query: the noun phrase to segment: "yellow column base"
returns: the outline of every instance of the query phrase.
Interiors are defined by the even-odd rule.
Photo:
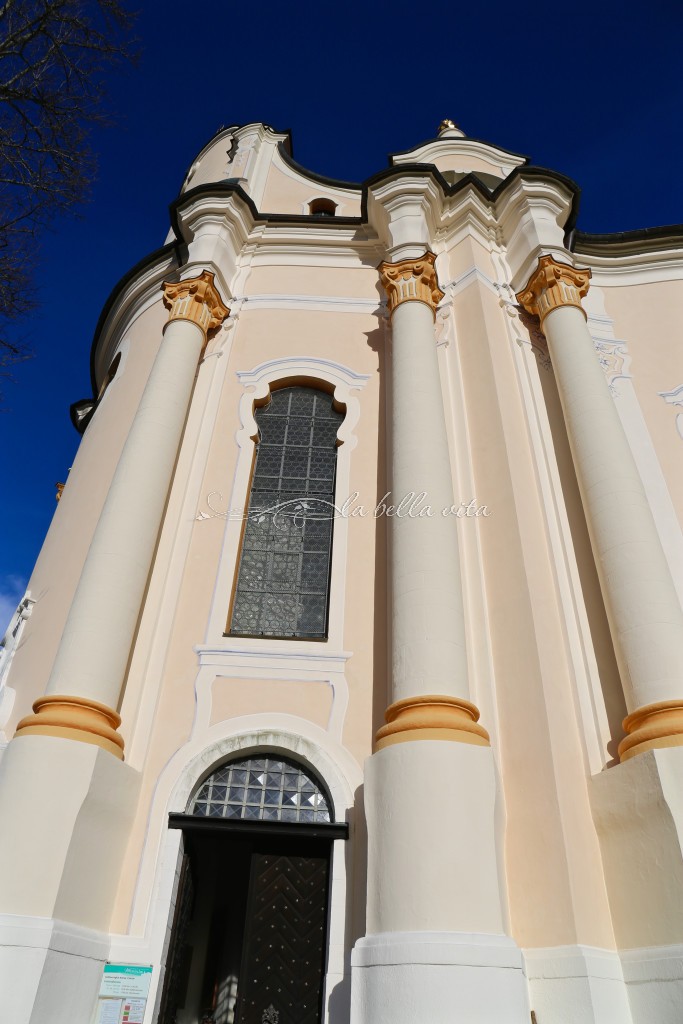
[[[622,762],[642,752],[653,749],[683,745],[683,700],[681,701],[666,701],[650,704],[638,709],[624,719],[623,726],[628,735],[620,742],[618,752]]]
[[[97,745],[123,760],[124,741],[117,731],[121,719],[117,712],[102,703],[77,696],[49,695],[37,699],[33,705],[34,714],[23,718],[18,724],[15,736],[44,735],[66,738]]]
[[[479,712],[475,705],[467,701],[444,695],[422,695],[401,700],[389,706],[385,714],[387,724],[379,729],[376,736],[376,751],[393,744],[417,740],[447,740],[485,746],[490,745],[488,732],[478,723]]]

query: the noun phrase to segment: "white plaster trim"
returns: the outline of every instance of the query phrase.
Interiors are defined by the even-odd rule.
[[[622,950],[620,955],[623,968],[623,973],[627,984],[639,984],[647,982],[683,980],[683,943],[650,947],[645,947]]]
[[[370,378],[332,360],[294,356],[267,361],[248,371],[237,371],[237,377],[245,390],[239,405],[241,427],[235,436],[239,451],[227,509],[244,511],[247,505],[257,426],[254,417],[254,402],[267,398],[271,384],[283,378],[301,377],[322,381],[334,385],[334,398],[346,407],[346,415],[338,433],[339,444],[337,458],[335,500],[342,503],[350,494],[350,458],[358,440],[354,432],[360,416],[360,403],[354,392],[362,389]],[[242,529],[241,518],[227,516],[223,543],[205,641],[207,645],[220,646],[227,624],[233,579],[237,569]],[[304,642],[303,650],[313,653],[314,646],[320,649],[320,657],[324,662],[326,642],[332,650],[343,648],[345,589],[347,567],[348,521],[344,516],[335,520],[332,553],[331,580],[328,623],[328,640],[314,645]],[[258,641],[261,650],[272,649],[272,641]],[[295,651],[300,642],[293,639],[290,644]]]
[[[386,301],[377,299],[297,294],[264,293],[257,295],[242,296],[243,308],[246,312],[257,309],[289,309],[293,310],[375,314],[379,311],[386,308]]]
[[[667,392],[658,392],[659,396],[663,398],[667,404],[677,407],[683,407],[683,384]],[[683,413],[676,414],[675,424],[676,430],[680,438],[683,439]]]
[[[484,933],[425,932],[395,932],[368,935],[357,942],[352,952],[351,963],[354,968],[424,964],[514,968],[519,969],[523,967],[522,954],[515,942],[507,936]]]
[[[110,935],[58,919],[24,915],[0,914],[0,946],[10,946],[49,950],[66,954],[104,961],[108,958],[110,947]]]
[[[195,716],[192,729],[192,737],[209,729],[212,712],[214,687],[216,679],[225,678],[251,679],[255,681],[320,683],[328,685],[333,693],[326,730],[341,743],[345,718],[349,703],[349,688],[345,673],[345,664],[350,654],[326,657],[316,653],[297,651],[270,650],[263,645],[261,649],[246,649],[229,651],[213,648],[195,648],[199,656],[200,669],[195,680]]]
[[[145,1023],[152,1023],[173,900],[182,833],[167,828],[168,812],[184,812],[191,796],[205,776],[218,765],[236,754],[268,750],[278,751],[310,765],[324,782],[332,800],[336,822],[350,821],[351,840],[335,840],[333,850],[328,932],[328,960],[326,987],[328,993],[346,972],[349,945],[347,925],[351,914],[354,844],[353,810],[356,790],[363,784],[362,770],[349,752],[313,723],[293,716],[272,714],[247,716],[221,723],[193,737],[175,752],[159,776],[150,808],[127,935],[112,935],[111,957],[154,965],[154,970]]]
[[[530,981],[541,979],[588,978],[600,978],[611,981],[625,982],[619,953],[614,950],[580,944],[551,947],[524,949],[523,953],[526,973]]]
[[[587,256],[576,252],[574,256],[577,265],[592,268],[592,287],[631,287],[638,285],[683,280],[683,256],[679,250],[645,255],[606,257]]]
[[[474,283],[479,282],[495,294],[498,299],[500,294],[500,290],[496,283],[484,273],[476,266],[472,266],[465,271],[456,278],[441,285],[442,290],[446,293],[448,299],[454,297]]]

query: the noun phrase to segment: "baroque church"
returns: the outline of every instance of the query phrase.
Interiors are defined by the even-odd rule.
[[[362,184],[324,178],[293,161],[290,136],[261,123],[224,128],[199,152],[171,209],[169,237],[116,284],[96,326],[91,361],[93,395],[70,408],[81,443],[25,595],[4,639],[0,667],[0,1018],[8,1024],[678,1024],[683,1019],[683,351],[683,229],[676,227],[591,236],[576,228],[579,189],[573,180],[443,122],[436,137],[399,154]]]

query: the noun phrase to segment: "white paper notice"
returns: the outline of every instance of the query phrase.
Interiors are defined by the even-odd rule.
[[[98,1010],[96,1020],[96,1024],[120,1024],[123,1005],[123,1000],[114,998],[107,998],[98,1000]]]
[[[143,1024],[143,1020],[146,1006],[146,999],[125,999],[123,1002],[123,1008],[121,1020],[121,1024]]]

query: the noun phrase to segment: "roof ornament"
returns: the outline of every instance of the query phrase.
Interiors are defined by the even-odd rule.
[[[466,135],[457,124],[452,119],[443,119],[439,125],[438,130],[438,138],[462,138]]]

